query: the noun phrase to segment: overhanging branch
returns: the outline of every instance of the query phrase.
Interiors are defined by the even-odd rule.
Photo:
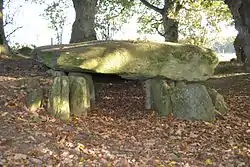
[[[163,9],[161,9],[153,5],[146,0],[140,0],[144,5],[153,10],[161,14],[163,13]]]
[[[7,35],[6,34],[6,38],[8,38],[18,30],[24,27],[22,26],[18,26],[20,27],[17,27],[11,32]]]

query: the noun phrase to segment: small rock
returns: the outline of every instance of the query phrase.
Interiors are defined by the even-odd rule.
[[[238,167],[245,167],[246,165],[246,163],[244,162],[239,162],[237,166]]]
[[[134,141],[136,141],[136,138],[133,136],[131,136],[131,139]]]
[[[182,131],[183,130],[179,129],[174,133],[177,135],[181,136],[182,135]]]
[[[230,163],[228,164],[226,164],[225,167],[234,167],[234,164]]]
[[[191,132],[189,136],[192,138],[196,138],[200,135],[194,134],[196,133]]]
[[[176,161],[180,160],[179,159],[179,158],[176,154],[172,153],[168,156],[170,156],[171,160]]]
[[[22,159],[26,159],[27,157],[27,155],[19,153],[17,154],[15,154],[13,158],[16,160]]]
[[[42,164],[42,161],[38,159],[34,158],[30,158],[30,162],[31,161],[36,164]]]
[[[28,139],[35,141],[37,140],[32,136],[29,136]]]

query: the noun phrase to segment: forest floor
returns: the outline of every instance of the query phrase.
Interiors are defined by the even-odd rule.
[[[49,116],[43,107],[36,112],[28,112],[25,105],[28,84],[22,81],[26,79],[39,80],[41,87],[47,88],[51,85],[52,77],[46,73],[46,68],[28,59],[14,60],[0,59],[0,166],[85,166],[106,167],[110,166],[125,167],[135,166],[142,167],[175,167],[202,167],[206,166],[223,167],[250,167],[250,74],[242,73],[240,67],[220,68],[224,75],[215,75],[213,79],[206,81],[206,85],[214,88],[224,96],[229,108],[228,113],[222,117],[218,117],[216,122],[212,123],[195,121],[187,121],[170,118],[158,118],[154,111],[144,109],[144,96],[141,84],[135,81],[126,81],[113,77],[112,82],[108,82],[107,78],[96,79],[97,99],[96,107],[90,112],[87,118],[74,117],[70,122],[64,123]]]

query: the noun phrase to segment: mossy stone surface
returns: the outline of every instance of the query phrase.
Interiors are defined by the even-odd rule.
[[[159,79],[155,78],[157,79],[151,79],[151,96],[153,105],[156,111],[158,112],[159,116],[167,116],[171,113],[172,113],[173,108],[172,103],[170,97],[169,91],[169,87],[165,81],[166,80]]]
[[[69,76],[70,84],[70,110],[72,114],[79,116],[87,116],[87,113],[90,109],[90,92],[88,84],[86,78],[79,76]]]
[[[40,88],[35,88],[37,89],[33,89],[28,93],[27,98],[27,108],[32,112],[34,112],[38,110],[41,106],[43,98],[43,90]]]
[[[59,77],[55,77],[50,91],[49,100],[49,110],[52,115],[56,118],[66,121],[70,119],[70,115],[69,98],[69,80],[68,76],[61,76]]]
[[[205,86],[198,84],[186,84],[183,82],[177,82],[177,84],[171,89],[170,93],[173,109],[173,115],[180,118],[190,120],[200,120],[207,121],[211,122],[215,120],[215,108]]]
[[[218,63],[218,58],[214,51],[196,46],[176,43],[165,42],[161,43],[138,41],[96,41],[92,42],[80,43],[66,45],[46,47],[39,47],[32,53],[35,54],[34,58],[42,62],[51,68],[71,72],[88,72],[108,74],[116,74],[122,76],[132,77],[136,79],[141,77],[144,78],[150,78],[159,76],[174,80],[200,81],[207,79],[214,74],[214,70]]]
[[[71,72],[67,75],[70,76],[80,76],[85,78],[87,82],[88,86],[87,84],[90,94],[91,106],[94,107],[95,105],[96,100],[95,87],[92,77],[90,74],[82,73]]]
[[[208,88],[208,92],[212,100],[213,104],[215,107],[215,108],[219,113],[224,114],[228,111],[228,107],[225,101],[223,96],[220,94],[214,89],[212,89]]]

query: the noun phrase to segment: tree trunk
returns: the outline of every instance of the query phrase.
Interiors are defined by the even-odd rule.
[[[94,28],[95,28],[94,24],[96,11],[97,0],[72,0],[75,9],[76,15],[74,23],[73,23],[71,36],[70,43],[82,42],[85,41],[96,40],[96,33]]]
[[[234,43],[233,43],[236,54],[237,60],[238,62],[242,62],[244,63],[246,59],[246,56],[243,49],[244,45],[244,41],[243,40],[239,35],[238,33],[235,39]]]
[[[164,33],[163,35],[165,39],[165,41],[170,42],[178,42],[178,21],[174,19],[169,18],[167,15],[163,14],[162,17],[163,17],[163,21]]]
[[[169,17],[169,11],[172,6],[175,2],[174,0],[168,1],[170,0],[164,0],[164,8],[159,8],[156,6],[155,6],[146,0],[140,0],[144,5],[158,13],[162,15],[163,24],[164,32],[159,32],[159,31],[157,28],[158,33],[164,37],[166,42],[178,42],[178,21]],[[179,12],[180,9],[177,9],[177,5],[176,8],[175,12]]]
[[[238,39],[236,37],[236,40],[241,39],[240,40],[240,43],[242,50],[237,49],[236,51],[238,55],[244,55],[245,53],[245,59],[244,63],[246,71],[249,72],[250,72],[250,9],[250,0],[225,0],[225,3],[228,5],[231,12],[235,21],[235,27],[238,32]],[[237,44],[237,40],[236,42],[235,40],[235,44]]]
[[[164,6],[162,14],[163,23],[164,31],[164,35],[165,41],[170,42],[178,42],[178,24],[179,24],[177,20],[169,17],[169,10],[174,7],[175,9],[174,11],[177,13],[181,10],[176,8],[179,8],[178,3],[173,0],[164,0]],[[176,6],[174,5],[175,3],[176,5]]]
[[[4,27],[3,24],[4,24],[3,21],[3,0],[0,0],[0,55],[4,54],[7,55],[9,54],[9,48],[5,35]]]

